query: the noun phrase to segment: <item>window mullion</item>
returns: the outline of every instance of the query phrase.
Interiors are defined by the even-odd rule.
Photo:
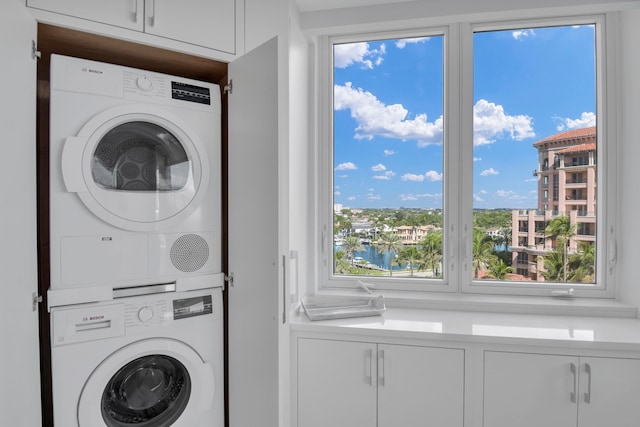
[[[468,290],[471,282],[473,271],[472,245],[473,223],[473,95],[473,34],[471,24],[463,22],[460,26],[459,54],[460,58],[460,80],[459,99],[460,157],[459,162],[460,172],[460,189],[459,193],[460,203],[458,225],[460,232],[458,237],[459,245],[458,255],[459,259],[458,273],[459,277],[459,290],[464,291]]]

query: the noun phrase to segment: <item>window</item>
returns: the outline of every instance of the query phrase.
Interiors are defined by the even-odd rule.
[[[444,148],[445,144],[444,113],[444,34],[436,32],[395,38],[361,41],[337,42],[333,45],[333,204],[333,251],[332,274],[339,277],[393,278],[411,281],[415,279],[440,284],[445,274],[443,267],[443,221],[447,211],[444,207]]]
[[[605,17],[596,17],[488,24],[459,23],[440,29],[357,37],[351,36],[328,38],[331,61],[330,141],[324,154],[327,176],[325,191],[330,197],[321,226],[324,231],[322,285],[329,287],[354,287],[357,279],[374,283],[379,289],[530,294],[548,294],[550,289],[577,288],[579,295],[612,296],[612,287],[607,288],[606,247],[605,229],[613,232],[612,199],[598,198],[596,187],[612,188],[613,180],[607,181],[607,169],[613,165],[615,140],[607,137],[607,113],[602,102],[608,84],[604,54]],[[604,168],[596,169],[597,157],[608,158]],[[609,206],[609,217],[604,216],[598,206]]]

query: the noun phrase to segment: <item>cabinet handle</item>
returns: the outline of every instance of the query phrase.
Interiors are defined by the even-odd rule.
[[[384,364],[385,360],[384,354],[384,350],[379,350],[378,353],[378,385],[384,387],[385,385],[385,368]]]
[[[372,376],[372,367],[373,355],[373,351],[372,349],[368,349],[365,353],[365,366],[364,364],[365,372],[365,382],[369,384],[369,385],[373,385]]]
[[[577,402],[577,371],[575,363],[571,363],[570,366],[570,371],[573,376],[573,388],[571,393],[570,394],[570,400],[573,404]]]
[[[585,363],[585,371],[587,375],[587,390],[584,395],[584,399],[585,403],[590,404],[591,402],[591,387],[592,371],[590,365],[587,363]]]
[[[151,0],[150,2],[149,19],[149,26],[151,27],[155,27],[155,0]]]
[[[137,23],[138,21],[138,0],[133,0],[132,19],[134,23]]]

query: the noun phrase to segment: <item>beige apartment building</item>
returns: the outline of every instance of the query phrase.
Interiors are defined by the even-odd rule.
[[[589,127],[559,133],[536,142],[532,145],[538,150],[538,168],[533,173],[538,179],[538,203],[537,210],[514,210],[512,214],[512,264],[516,273],[532,280],[545,281],[541,273],[544,267],[540,256],[555,249],[557,242],[546,237],[545,230],[549,221],[558,216],[568,215],[572,225],[575,224],[575,237],[570,240],[569,253],[575,253],[579,241],[595,242],[596,234],[596,196],[597,192],[596,177],[596,127]]]
[[[396,227],[395,231],[398,236],[400,236],[403,245],[416,245],[420,243],[428,234],[437,230],[438,228],[433,225],[427,225],[425,226],[400,226]]]

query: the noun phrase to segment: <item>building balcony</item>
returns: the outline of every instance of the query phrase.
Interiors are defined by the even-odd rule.
[[[575,235],[574,240],[586,242],[594,242],[596,241],[596,237],[595,235],[587,234],[576,234],[576,237]]]
[[[585,182],[568,182],[565,184],[565,188],[570,189],[586,189],[587,187],[587,183]]]

